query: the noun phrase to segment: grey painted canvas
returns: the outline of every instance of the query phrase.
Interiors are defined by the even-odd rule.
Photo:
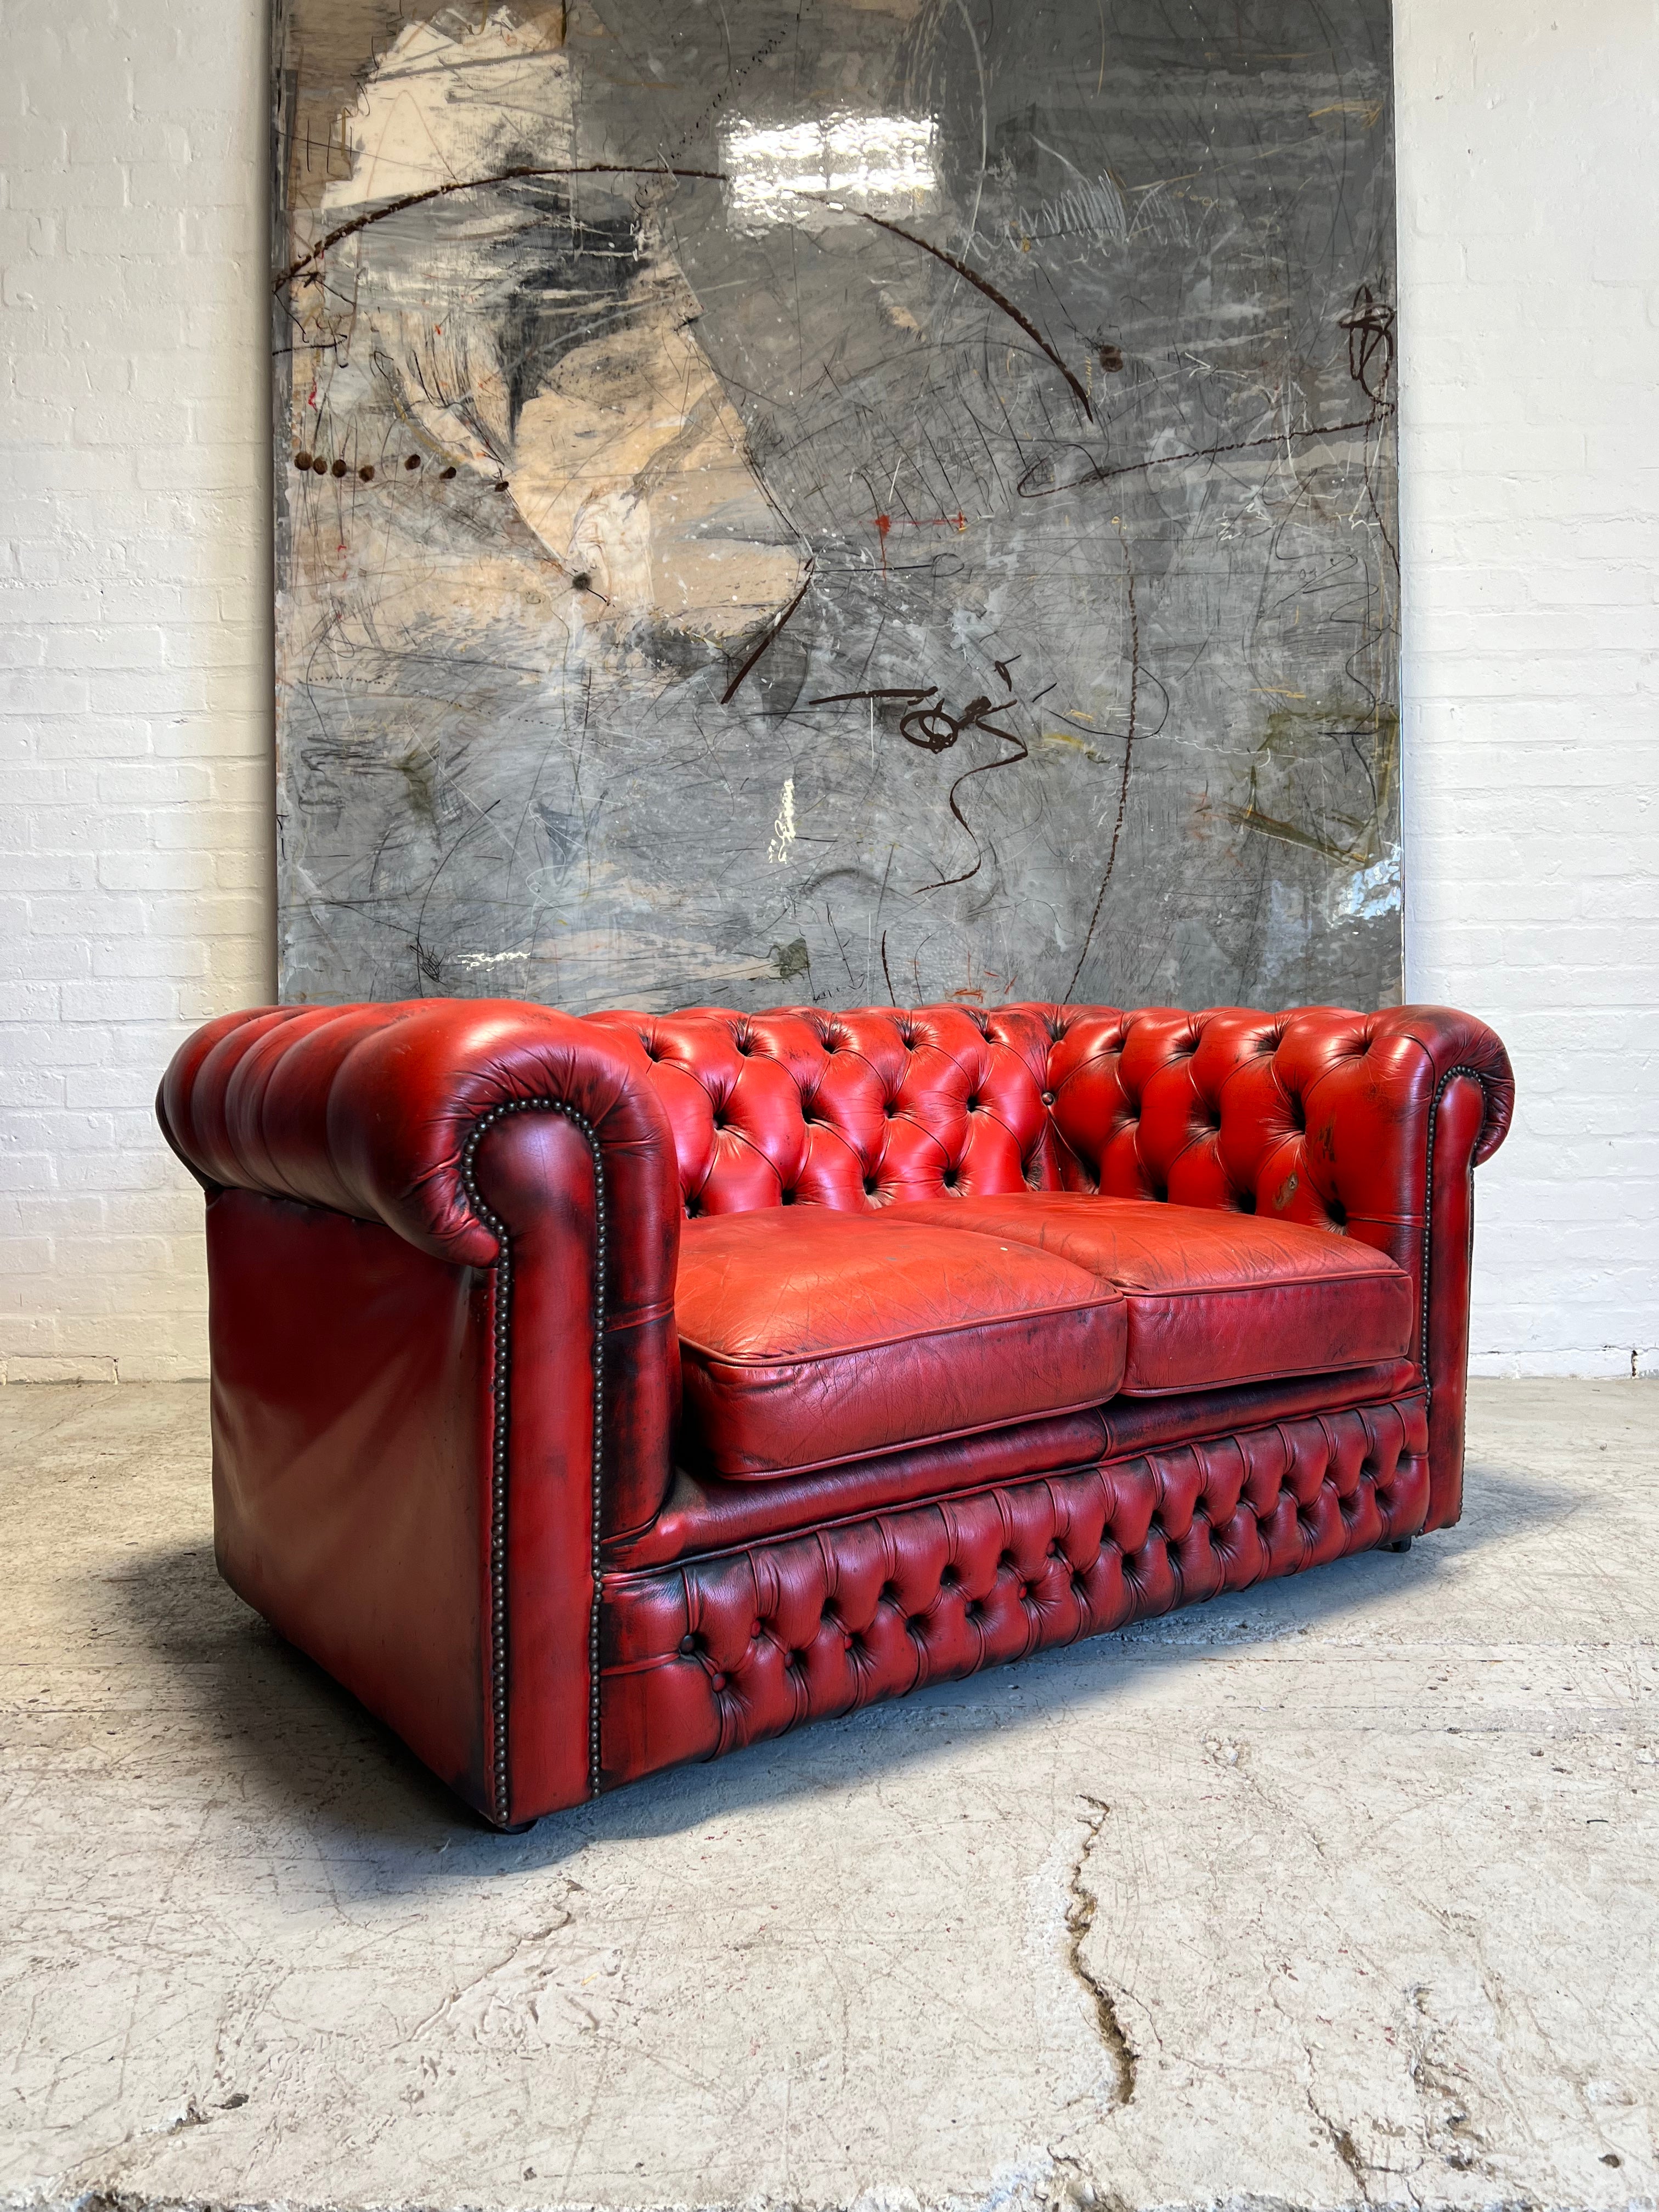
[[[282,990],[292,1000],[444,994],[527,996],[571,1008],[1077,998],[1121,1003],[1387,1003],[1401,986],[1393,177],[1389,0],[279,0],[276,18],[276,387]]]

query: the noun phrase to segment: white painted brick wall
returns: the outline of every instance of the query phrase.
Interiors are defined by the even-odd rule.
[[[1478,1270],[1471,1349],[1478,1373],[1659,1373],[1659,204],[1650,179],[1659,128],[1659,5],[1638,0],[1397,0],[1404,550],[1408,994],[1477,1010],[1504,1035],[1516,1069],[1520,1103],[1514,1133],[1477,1182]]]
[[[0,1370],[8,1380],[162,1376],[204,1371],[200,1198],[160,1143],[150,1106],[157,1076],[179,1036],[210,1013],[271,994],[268,491],[264,393],[264,9],[229,0],[0,0]]]
[[[264,198],[264,7],[241,0],[0,0],[0,1363],[8,1379],[194,1375],[205,1365],[199,1202],[155,1133],[149,1098],[173,1044],[196,1020],[272,991]],[[1655,731],[1659,706],[1659,207],[1647,179],[1659,131],[1659,6],[1636,0],[1397,0],[1407,653],[1408,989],[1486,1014],[1510,1042],[1522,1093],[1516,1134],[1482,1179],[1474,1356],[1483,1371],[1626,1373],[1659,1363],[1659,836]]]

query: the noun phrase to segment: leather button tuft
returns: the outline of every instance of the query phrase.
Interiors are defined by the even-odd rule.
[[[698,1638],[693,1634],[688,1633],[680,1639],[678,1649],[682,1656],[690,1656],[695,1655],[698,1649]]]
[[[1055,1102],[1056,1094],[1051,1091],[1045,1091],[1041,1094],[1042,1104],[1046,1107],[1052,1108]]]

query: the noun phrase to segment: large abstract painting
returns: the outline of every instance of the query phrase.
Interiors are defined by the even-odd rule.
[[[1060,999],[1188,1004],[1390,1001],[1401,985],[1393,185],[1389,0],[277,0],[275,303],[281,968],[287,999],[515,994],[570,1007]]]

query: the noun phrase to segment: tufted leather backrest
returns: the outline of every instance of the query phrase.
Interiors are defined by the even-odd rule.
[[[163,1086],[163,1120],[177,1147],[204,1178],[383,1218],[441,1256],[478,1265],[496,1249],[457,1177],[467,1135],[492,1105],[544,1092],[575,1102],[614,1156],[618,1200],[639,1235],[650,1222],[652,1298],[672,1276],[672,1191],[688,1213],[734,1212],[800,1202],[852,1211],[912,1200],[1067,1189],[1256,1212],[1349,1233],[1407,1265],[1425,1220],[1436,1101],[1458,1073],[1479,1085],[1476,1161],[1503,1141],[1514,1091],[1504,1047],[1485,1024],[1445,1008],[1175,1011],[1030,1005],[971,1008],[610,1012],[582,1019],[518,1003],[431,1001],[398,1006],[255,1010],[208,1026],[180,1048]]]
[[[673,1130],[687,1213],[733,1212],[798,1201],[851,1210],[949,1194],[994,1196],[1021,1189],[1079,1190],[1267,1214],[1353,1234],[1404,1261],[1425,1209],[1427,1140],[1438,1085],[1458,1066],[1480,1079],[1486,1110],[1476,1157],[1495,1151],[1508,1125],[1513,1089],[1502,1046],[1485,1025],[1442,1008],[1390,1008],[1376,1014],[1318,1007],[1284,1013],[1015,1005],[986,1012],[952,1006],[836,1012],[808,1007],[754,1014],[704,1008],[662,1017],[617,1011],[589,1018],[638,1042]]]
[[[660,1016],[617,1012],[590,1017],[597,1024],[629,1031],[645,1052],[675,1135],[686,1212],[713,1214],[801,1201],[853,1211],[956,1190],[977,1196],[1062,1185],[1054,1127],[1044,1096],[1051,1033],[1036,1008],[1010,1008],[990,1015],[946,1006],[915,1011],[787,1009],[748,1016],[715,1008]]]

